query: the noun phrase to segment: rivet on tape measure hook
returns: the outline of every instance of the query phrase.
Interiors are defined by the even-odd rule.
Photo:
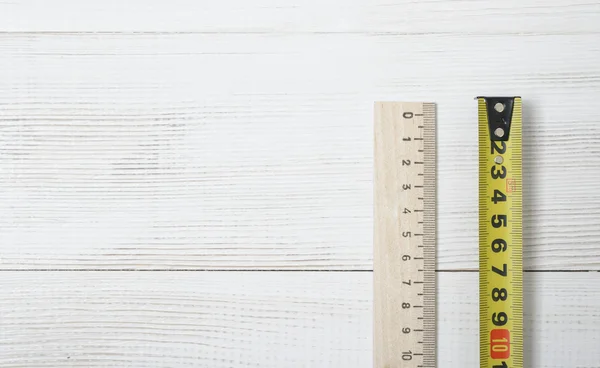
[[[480,368],[523,368],[523,308],[522,241],[522,102],[520,97],[478,97],[479,143],[479,232],[480,352]]]

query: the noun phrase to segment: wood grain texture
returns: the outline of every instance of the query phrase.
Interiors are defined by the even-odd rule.
[[[259,272],[13,272],[40,269],[223,269],[372,270],[372,112],[375,100],[437,101],[438,113],[438,268],[477,269],[477,125],[475,95],[522,95],[524,99],[525,269],[600,269],[600,210],[597,100],[600,96],[600,3],[582,0],[434,1],[396,0],[303,1],[285,4],[278,0],[142,1],[13,0],[0,2],[0,361],[1,367],[24,368],[49,367],[368,367],[372,361],[372,275],[368,272],[331,273]],[[599,366],[599,273],[525,273],[526,366],[546,368]],[[439,355],[446,368],[477,366],[477,273],[441,274],[439,278]]]
[[[1,332],[0,366],[5,368],[70,367],[180,367],[217,368],[250,367],[367,367],[371,362],[371,341],[370,274],[309,273],[231,272],[93,272],[2,272],[0,282],[3,296],[0,300]]]
[[[190,268],[201,269],[372,269],[372,104],[374,100],[435,100],[438,104],[438,267],[444,269],[477,269],[477,174],[476,95],[524,95],[525,269],[599,269],[600,195],[597,189],[600,170],[596,100],[600,94],[599,35],[487,35],[253,34],[23,34],[0,34],[0,232],[0,256],[2,269]],[[504,58],[497,58],[499,44]]]
[[[215,2],[187,0],[153,1],[136,0],[124,2],[112,0],[91,3],[72,0],[53,0],[50,4],[37,0],[18,0],[0,3],[0,30],[7,32],[106,32],[110,33],[119,32],[140,33],[144,32],[205,33],[356,33],[360,32],[417,34],[496,34],[500,33],[521,34],[598,34],[599,3],[587,0],[510,0],[499,2],[485,1],[451,0],[437,1],[395,0],[345,1],[342,6],[337,0],[309,0],[284,4],[276,0],[258,0],[254,1],[228,0]]]
[[[234,273],[230,272],[1,272],[0,327],[0,366],[7,368],[75,367],[204,367],[209,368],[274,367],[327,367],[362,368],[372,366],[372,276],[370,272],[327,273],[288,272],[275,274],[270,272]],[[597,367],[600,356],[597,346],[600,342],[600,272],[590,273],[530,273],[525,275],[526,366],[544,368]],[[473,367],[478,365],[478,339],[477,273],[440,273],[439,278],[439,360],[447,367]]]

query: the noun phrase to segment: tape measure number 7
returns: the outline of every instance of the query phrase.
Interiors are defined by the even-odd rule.
[[[523,321],[522,254],[522,105],[520,97],[478,97],[479,119],[479,269],[480,315],[480,367],[485,368],[523,368]]]

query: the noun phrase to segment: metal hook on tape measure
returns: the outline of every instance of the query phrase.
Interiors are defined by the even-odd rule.
[[[487,109],[487,116],[490,138],[493,141],[508,141],[509,139],[514,103],[515,97],[477,97],[485,100]]]

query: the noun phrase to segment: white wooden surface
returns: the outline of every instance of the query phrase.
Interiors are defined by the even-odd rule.
[[[277,275],[261,272],[76,272],[4,272],[0,285],[5,292],[0,303],[3,351],[0,357],[0,366],[9,368],[52,367],[260,367],[370,367],[372,358],[372,274],[368,272],[288,272]],[[600,294],[600,284],[584,273],[529,273],[525,275],[526,317],[525,331],[527,335],[526,367],[598,367],[600,356],[598,332],[600,328],[600,305],[590,303],[590,296]],[[439,367],[478,367],[478,273],[441,273],[439,279]]]
[[[525,171],[525,269],[551,272],[527,273],[530,367],[599,367],[600,272],[565,273],[557,270],[600,271],[600,164],[598,102],[600,90],[600,2],[579,0],[439,1],[377,0],[240,1],[119,1],[31,0],[0,2],[0,365],[10,367],[251,367],[366,367],[371,363],[372,175],[372,107],[375,100],[428,100],[438,105],[438,268],[447,271],[475,270],[477,263],[476,95],[520,94],[524,97]],[[476,366],[476,273],[440,274],[440,362],[453,367]],[[320,271],[289,274],[280,270]],[[155,270],[142,272],[119,272],[115,270]],[[270,272],[238,273],[250,269]]]

